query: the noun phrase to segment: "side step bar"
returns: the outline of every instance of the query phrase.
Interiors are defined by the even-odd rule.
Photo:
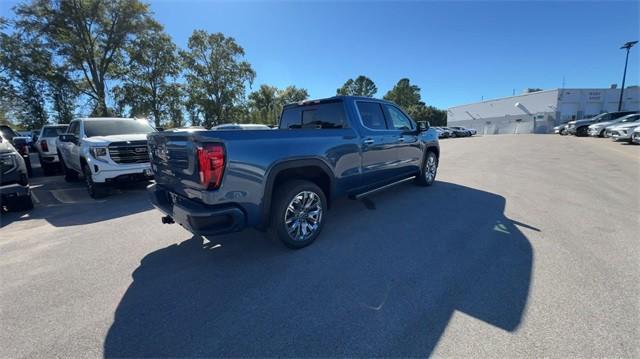
[[[416,177],[409,177],[386,185],[355,195],[349,197],[355,199],[360,199],[369,195],[389,188],[407,181],[416,179],[414,178]]]

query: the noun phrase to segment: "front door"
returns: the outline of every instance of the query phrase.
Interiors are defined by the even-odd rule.
[[[388,127],[394,131],[394,138],[395,140],[393,144],[397,158],[397,164],[396,162],[397,172],[401,175],[409,175],[419,173],[422,159],[423,152],[418,138],[418,134],[416,130],[417,126],[413,120],[397,107],[389,104],[384,105],[386,111],[388,122]]]

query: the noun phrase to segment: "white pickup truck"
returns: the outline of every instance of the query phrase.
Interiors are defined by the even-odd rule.
[[[108,185],[117,182],[140,181],[154,178],[150,168],[146,134],[157,131],[147,120],[126,118],[81,118],[71,121],[66,133],[59,136],[57,146],[66,181],[75,181],[81,173],[84,178],[91,198],[99,198],[108,194]]]

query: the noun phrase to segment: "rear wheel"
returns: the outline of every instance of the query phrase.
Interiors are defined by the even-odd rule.
[[[576,130],[576,136],[583,137],[588,135],[588,129],[585,125],[585,127],[581,127]]]
[[[43,163],[41,160],[41,166],[44,176],[50,176],[54,174],[55,174],[54,167],[49,163]]]
[[[436,154],[432,151],[428,151],[425,157],[425,160],[422,167],[421,172],[416,178],[416,183],[421,186],[430,186],[434,183],[437,173],[438,160]]]
[[[87,165],[83,165],[83,174],[85,178],[85,184],[86,182],[88,192],[91,198],[96,199],[105,197],[108,193],[108,188],[103,184],[95,183],[92,178],[91,170]]]
[[[323,222],[323,216],[326,211],[327,203],[324,192],[313,182],[302,180],[291,180],[279,186],[274,195],[274,204],[272,208],[271,219],[271,229],[273,234],[286,246],[293,249],[298,249],[310,245],[318,236],[322,230]]]

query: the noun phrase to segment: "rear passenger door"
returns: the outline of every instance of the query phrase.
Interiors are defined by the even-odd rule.
[[[361,162],[363,187],[374,187],[392,181],[400,174],[397,164],[398,158],[396,144],[398,131],[389,128],[385,114],[385,110],[382,103],[373,101],[355,101],[363,128],[361,150]]]

